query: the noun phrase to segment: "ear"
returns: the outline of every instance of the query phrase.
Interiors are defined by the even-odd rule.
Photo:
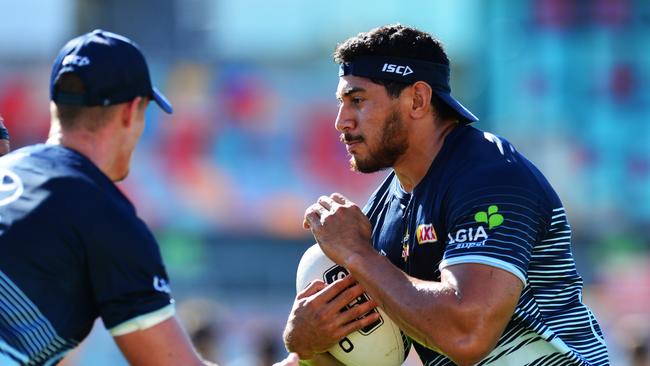
[[[431,106],[432,90],[428,83],[422,81],[418,81],[411,86],[412,90],[412,100],[410,113],[412,118],[419,119],[424,117],[431,113]]]
[[[134,99],[130,101],[125,103],[121,111],[121,120],[124,127],[130,127],[133,122],[137,118],[138,108],[143,98],[139,96],[134,98]]]

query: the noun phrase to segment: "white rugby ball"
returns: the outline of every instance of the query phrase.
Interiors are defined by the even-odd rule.
[[[378,321],[364,328],[350,334],[328,350],[337,360],[348,366],[401,366],[407,355],[410,345],[406,337],[397,326],[379,307],[372,311],[378,311],[380,315]],[[313,244],[303,255],[298,266],[296,281],[296,288],[298,292],[302,291],[312,280],[319,279],[329,284],[348,275],[347,269],[338,265],[332,261],[323,253],[318,244]],[[365,293],[347,306],[353,306],[368,301],[368,295]]]

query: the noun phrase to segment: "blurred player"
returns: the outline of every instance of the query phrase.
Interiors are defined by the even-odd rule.
[[[4,120],[0,114],[0,156],[7,155],[10,151],[10,138],[9,133],[7,129],[4,124]]]
[[[351,271],[350,279],[327,285],[316,281],[297,296],[284,333],[287,348],[313,364],[336,364],[325,352],[351,329],[360,329],[368,317],[357,321],[351,310],[340,312],[340,305],[352,300],[363,288],[411,338],[424,365],[607,365],[609,361],[601,330],[591,311],[582,302],[582,279],[577,273],[570,246],[571,231],[562,203],[543,175],[506,140],[470,126],[477,118],[450,95],[449,61],[439,42],[421,31],[399,25],[381,27],[351,38],[338,46],[334,56],[340,67],[337,94],[340,104],[336,125],[356,171],[367,173],[393,168],[362,210],[339,194],[323,196],[305,212],[305,223],[329,258]]]
[[[146,61],[137,46],[122,36],[98,30],[73,39],[62,48],[54,64],[51,76],[51,126],[48,143],[29,146],[0,158],[0,349],[0,365],[54,365],[87,336],[96,318],[100,316],[128,361],[134,365],[206,365],[196,353],[175,317],[168,279],[156,241],[129,201],[114,184],[127,176],[133,151],[144,127],[145,110],[151,99],[167,113],[173,112],[170,103],[152,86]]]

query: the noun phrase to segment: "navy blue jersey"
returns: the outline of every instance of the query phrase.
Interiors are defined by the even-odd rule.
[[[592,313],[582,302],[582,279],[577,273],[570,246],[571,231],[562,203],[543,175],[505,140],[470,126],[458,126],[448,136],[426,175],[411,193],[404,192],[393,171],[372,196],[364,209],[373,226],[373,246],[396,266],[408,274],[423,280],[440,281],[440,271],[447,266],[462,263],[479,263],[499,268],[511,273],[523,282],[523,290],[513,316],[495,348],[479,365],[608,365],[608,355],[600,327]],[[447,357],[414,342],[417,351],[425,365],[454,365]]]
[[[77,152],[58,145],[34,145],[16,151],[0,159],[0,365],[53,365],[68,351],[86,337],[98,315],[113,335],[126,334],[139,326],[166,318],[173,314],[173,302],[170,296],[167,276],[156,241],[146,226],[136,215],[134,207],[112,182],[89,160]]]

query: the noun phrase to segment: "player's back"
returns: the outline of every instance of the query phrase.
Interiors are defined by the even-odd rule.
[[[0,159],[0,303],[0,365],[6,359],[19,364],[40,364],[60,357],[88,334],[98,313],[92,298],[92,285],[87,274],[87,253],[84,244],[95,223],[98,211],[117,204],[106,193],[116,189],[104,175],[82,155],[61,146],[47,145],[34,145],[14,152]],[[124,209],[128,210],[128,204],[123,202]]]

